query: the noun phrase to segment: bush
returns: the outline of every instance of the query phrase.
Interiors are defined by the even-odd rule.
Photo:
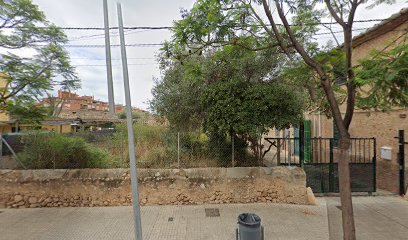
[[[184,168],[203,167],[226,167],[231,166],[231,149],[232,151],[230,136],[223,134],[217,134],[207,135],[200,130],[185,132],[180,132],[180,152],[178,152],[178,145],[177,132],[164,126],[155,126],[136,123],[133,126],[135,135],[136,147],[136,158],[138,166],[142,168],[178,168],[178,153],[180,157],[180,167]],[[122,166],[129,166],[127,131],[126,125],[120,124],[115,127],[116,131],[113,135],[113,138],[105,143],[98,143],[98,147],[111,150],[109,152],[122,160]],[[248,151],[248,143],[237,136],[234,143],[235,145],[234,157],[235,155],[236,166],[251,166],[258,164],[256,160]]]
[[[112,157],[109,153],[104,150],[96,148],[86,143],[84,139],[77,137],[69,137],[54,133],[31,132],[22,137],[25,146],[22,152],[18,154],[19,159],[27,168],[34,169],[53,169],[80,168],[103,168],[116,167],[117,163],[116,159]]]

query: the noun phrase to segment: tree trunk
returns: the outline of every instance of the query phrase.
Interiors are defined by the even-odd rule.
[[[339,184],[340,190],[340,196],[342,211],[343,240],[355,240],[355,227],[353,209],[352,203],[351,186],[350,176],[349,157],[350,137],[340,137],[340,144],[338,149],[335,149],[335,156],[337,157],[338,161]]]
[[[352,118],[354,107],[354,93],[351,88],[348,88],[348,96],[351,97],[347,104],[348,109],[346,111],[345,121],[343,121],[338,102],[337,101],[329,78],[322,65],[313,59],[304,48],[302,44],[297,39],[290,25],[282,8],[282,2],[278,0],[275,0],[276,8],[283,25],[293,46],[303,59],[305,63],[315,70],[321,81],[321,85],[324,91],[330,107],[336,125],[340,133],[340,147],[336,155],[338,158],[339,182],[340,186],[340,195],[342,208],[343,230],[343,238],[349,240],[355,240],[355,231],[354,218],[352,204],[350,178],[349,159],[348,152],[350,144],[350,136],[348,131],[348,127]],[[349,14],[349,25],[346,25],[343,21],[332,8],[329,0],[325,0],[327,6],[331,14],[341,26],[348,28],[349,32],[348,32],[345,40],[348,50],[346,51],[348,59],[346,65],[348,65],[348,77],[353,77],[353,73],[351,67],[351,49],[352,45],[351,38],[351,28],[355,11],[359,3],[357,0],[353,0],[352,4],[352,8]],[[269,6],[266,1],[262,1],[266,13],[268,14]],[[275,28],[275,23],[270,21],[271,25]]]

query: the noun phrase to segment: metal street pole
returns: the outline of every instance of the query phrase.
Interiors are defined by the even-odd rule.
[[[110,41],[109,26],[108,11],[107,0],[103,0],[104,19],[105,35],[105,47],[106,57],[107,75],[108,91],[109,111],[110,113],[114,114],[115,112],[114,94],[113,87],[113,80],[112,69],[111,56]]]
[[[125,41],[123,26],[122,12],[120,3],[117,4],[119,31],[121,50],[124,83],[126,106],[127,125],[128,131],[129,152],[130,158],[130,165],[131,183],[133,198],[134,225],[135,231],[135,236],[136,240],[142,240],[142,233],[141,218],[139,202],[138,186],[138,182],[135,149],[135,141],[134,137],[133,124],[131,102],[129,80]]]

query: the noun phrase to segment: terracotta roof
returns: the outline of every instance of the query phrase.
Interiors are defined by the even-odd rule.
[[[62,110],[60,114],[59,113],[59,118],[66,119],[77,119],[79,118],[84,121],[117,121],[119,120],[117,116],[108,112],[103,111],[89,110],[74,110],[76,111],[68,110]]]
[[[399,11],[399,12],[392,15],[388,18],[375,25],[364,32],[358,35],[353,38],[353,47],[356,47],[368,41],[386,33],[393,30],[402,24],[408,21],[408,8],[404,8]]]

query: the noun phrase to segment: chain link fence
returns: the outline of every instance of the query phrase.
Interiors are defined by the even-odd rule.
[[[172,131],[166,128],[143,125],[135,125],[136,157],[139,167],[144,168],[186,168],[209,167],[255,166],[259,166],[259,162],[253,154],[251,148],[248,143],[244,142],[237,138],[231,139],[229,135],[217,136],[209,136],[204,133],[196,131],[188,131],[182,132]],[[70,134],[70,136],[78,136],[85,139],[89,144],[107,150],[111,155],[119,160],[121,167],[129,167],[128,142],[126,127],[123,126],[114,131],[84,132]]]
[[[263,166],[263,162],[256,153],[258,149],[251,145],[248,140],[243,140],[237,136],[233,138],[227,134],[207,134],[200,131],[174,131],[164,126],[153,126],[139,123],[134,125],[136,145],[136,157],[139,167],[144,168],[188,168],[211,167],[232,167]],[[125,125],[118,125],[113,129],[109,129],[97,131],[81,131],[61,135],[70,138],[82,138],[90,147],[104,151],[111,160],[108,166],[99,165],[99,167],[129,167],[129,161],[127,129]],[[38,137],[38,135],[31,136],[30,133],[22,134],[17,137],[2,136],[9,140],[12,147],[18,155],[23,153],[30,155],[24,147],[27,142],[27,138],[33,137]],[[7,147],[3,147],[3,156],[10,154]],[[74,155],[73,159],[75,160],[75,153],[69,153]],[[65,153],[59,153],[58,157]],[[55,133],[47,133],[51,134],[59,135]],[[54,151],[49,148],[48,151]],[[72,166],[76,166],[72,162]]]

